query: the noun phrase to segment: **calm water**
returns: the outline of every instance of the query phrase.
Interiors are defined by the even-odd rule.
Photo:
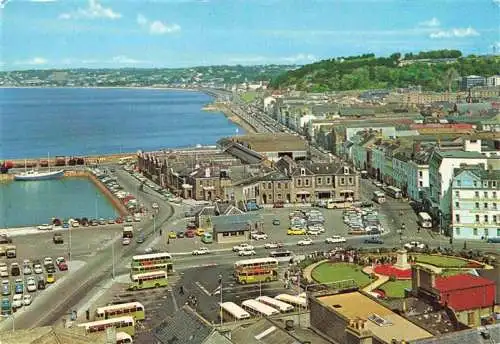
[[[111,204],[94,185],[91,181],[85,178],[66,178],[58,180],[36,181],[24,182],[16,181],[0,184],[0,228],[31,226],[50,222],[52,217],[67,219],[72,217],[105,218],[116,217],[117,213]]]
[[[106,153],[133,152],[139,149],[146,150],[153,150],[171,147],[182,147],[200,144],[215,144],[220,137],[234,135],[240,129],[221,114],[204,112],[201,108],[212,101],[211,97],[199,92],[135,89],[47,88],[25,89],[8,89],[0,89],[0,159],[29,158],[62,155],[86,155]]]

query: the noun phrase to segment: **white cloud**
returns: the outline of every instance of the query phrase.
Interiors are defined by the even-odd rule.
[[[303,53],[293,56],[283,57],[282,60],[293,64],[300,63],[308,62],[312,62],[317,60],[316,56],[315,56],[311,54],[301,54]]]
[[[112,63],[123,64],[135,64],[147,62],[147,61],[138,60],[122,55],[118,56],[116,56],[112,58],[110,62]]]
[[[157,20],[151,21],[142,14],[138,14],[137,19],[137,23],[142,27],[148,30],[149,33],[153,35],[159,35],[173,33],[180,31],[181,27],[177,24],[167,24],[161,21]]]
[[[48,63],[48,60],[44,58],[40,57],[35,57],[28,60],[25,60],[17,61],[13,64],[20,65],[27,65],[36,66],[43,65]]]
[[[493,3],[499,5],[500,7],[500,0],[493,0]]]
[[[430,34],[429,37],[434,39],[447,38],[460,38],[471,37],[480,36],[479,32],[472,28],[473,27],[470,27],[466,28],[455,28],[448,30],[441,30]]]
[[[430,19],[419,23],[419,26],[432,27],[439,27],[440,25],[440,21],[435,17],[434,17]]]
[[[121,18],[122,15],[120,13],[116,12],[111,8],[102,6],[97,0],[89,0],[89,6],[86,8],[79,8],[75,11],[66,13],[59,14],[59,19],[65,19],[63,20],[86,18],[90,19],[103,18],[112,20]]]

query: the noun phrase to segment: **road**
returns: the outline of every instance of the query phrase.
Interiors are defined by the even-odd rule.
[[[113,270],[113,261],[118,266],[129,260],[132,255],[136,254],[138,247],[134,240],[130,246],[123,246],[115,242],[110,245],[88,260],[85,265],[69,278],[64,278],[44,293],[40,295],[30,307],[29,311],[18,313],[15,317],[15,328],[29,328],[50,325],[60,318],[101,281],[111,277]],[[150,190],[143,192],[136,193],[137,199],[144,204],[151,204],[155,201],[161,205],[155,221],[156,227],[161,226],[173,218],[175,213],[173,207],[164,202],[160,197]],[[118,182],[127,190],[138,190],[138,182],[132,177],[123,171],[117,171]],[[141,225],[145,233],[146,243],[155,239],[154,232],[153,220],[150,218],[143,221]],[[12,328],[12,317],[0,323],[0,331]]]

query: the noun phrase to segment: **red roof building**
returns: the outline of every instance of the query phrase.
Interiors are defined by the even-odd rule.
[[[496,287],[495,282],[485,278],[468,274],[459,275],[444,277],[435,277],[434,289],[439,293],[439,301],[443,306],[447,306],[458,312],[462,311],[479,309],[489,307],[493,307],[495,303]]]

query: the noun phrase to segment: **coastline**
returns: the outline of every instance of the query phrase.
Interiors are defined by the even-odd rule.
[[[0,89],[45,89],[43,88],[52,89],[130,89],[137,90],[141,89],[148,90],[157,90],[180,91],[195,92],[206,93],[201,90],[192,88],[168,87],[138,86],[0,86]]]

